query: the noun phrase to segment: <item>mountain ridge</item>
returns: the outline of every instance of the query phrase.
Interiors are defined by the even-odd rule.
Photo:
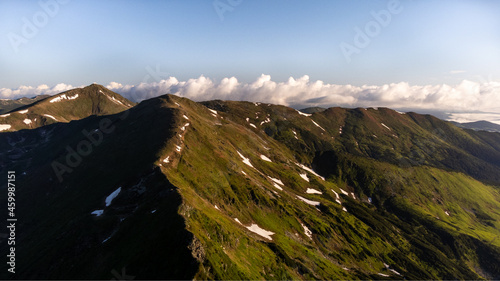
[[[111,271],[126,268],[127,274],[143,279],[328,279],[494,279],[500,277],[500,242],[495,238],[499,235],[500,179],[488,174],[499,172],[500,134],[463,130],[436,118],[412,113],[403,114],[387,109],[354,109],[332,108],[311,115],[283,106],[260,103],[225,101],[194,102],[171,94],[144,101],[134,107],[113,115],[91,116],[68,123],[57,123],[30,130],[0,133],[0,147],[9,147],[0,153],[1,169],[12,169],[18,172],[20,222],[24,221],[19,239],[20,270],[22,278],[66,278],[103,279],[112,278]],[[69,168],[59,181],[53,167],[56,162]],[[119,188],[120,192],[108,207],[104,200]],[[90,150],[81,149],[84,143],[93,144]],[[94,210],[103,210],[102,216],[91,215]],[[47,233],[39,232],[50,227],[57,226]],[[81,157],[78,165],[67,160],[74,160]]]

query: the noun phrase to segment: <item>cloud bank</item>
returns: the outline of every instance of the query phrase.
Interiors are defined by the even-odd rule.
[[[235,77],[225,78],[218,82],[203,76],[185,81],[180,81],[173,76],[157,82],[142,83],[135,85],[123,85],[119,83],[112,82],[106,87],[134,101],[138,101],[169,93],[188,98],[197,101],[217,99],[228,100],[239,100],[280,104],[297,108],[302,108],[315,106],[326,107],[336,106],[347,107],[387,107],[397,109],[413,109],[438,110],[448,112],[471,112],[475,111],[500,112],[500,82],[492,81],[476,82],[465,80],[457,85],[436,85],[412,86],[405,82],[387,84],[379,86],[367,85],[360,86],[329,84],[319,80],[312,82],[307,74],[297,79],[290,77],[286,82],[276,82],[272,80],[270,75],[263,74],[252,83],[241,83]],[[73,88],[71,85],[59,84],[51,88],[46,85],[41,85],[37,87],[23,86],[16,89],[0,88],[0,98],[18,98],[24,96],[32,96],[42,94],[55,94]]]

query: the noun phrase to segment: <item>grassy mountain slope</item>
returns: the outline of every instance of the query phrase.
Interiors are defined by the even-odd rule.
[[[122,113],[108,116],[93,116],[69,123],[58,123],[35,129],[0,134],[1,154],[1,170],[17,170],[19,226],[19,278],[63,278],[104,279],[113,278],[113,270],[143,279],[195,278],[202,279],[461,279],[500,278],[500,248],[500,204],[499,179],[487,173],[498,171],[498,134],[462,130],[432,117],[409,113],[404,115],[388,109],[352,109],[332,108],[309,115],[286,107],[259,103],[214,101],[199,103],[174,96],[167,95],[146,101]],[[74,157],[68,160],[68,147],[83,155],[87,153],[82,142],[90,131],[94,139],[102,132],[102,141],[78,162]],[[59,180],[54,170],[54,160],[71,168]],[[106,197],[119,188],[120,192],[110,205],[106,207]],[[101,124],[112,124],[116,128],[109,132]],[[91,215],[94,210],[104,210],[101,216]],[[468,159],[466,164],[456,159]]]
[[[14,131],[24,129],[31,129],[59,122],[67,122],[84,118],[91,115],[106,115],[120,112],[133,106],[134,103],[111,91],[100,85],[94,84],[83,88],[73,89],[35,102],[24,106],[18,107],[11,111],[0,116],[0,128],[3,131]]]

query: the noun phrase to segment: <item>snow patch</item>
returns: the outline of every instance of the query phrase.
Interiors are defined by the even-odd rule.
[[[215,209],[220,210],[217,205],[214,205]]]
[[[104,211],[102,210],[96,210],[90,213],[93,215],[100,216],[102,215]]]
[[[43,114],[43,116],[48,117],[56,121],[58,120],[54,117],[54,116],[46,114]]]
[[[186,126],[187,128],[190,124],[191,123],[186,123],[182,128],[181,126],[181,130],[184,131],[186,130]]]
[[[5,115],[0,115],[1,118],[2,116],[2,118],[10,116],[10,114],[3,114]]]
[[[274,182],[280,185],[284,186],[283,182],[279,179],[273,178],[271,177],[267,177],[270,179]]]
[[[311,114],[304,113],[298,110],[296,111],[301,115],[309,117],[313,115]]]
[[[170,162],[169,157],[168,155],[164,160],[163,158],[163,162],[165,163],[169,163]]]
[[[107,197],[105,201],[106,203],[106,207],[108,207],[111,203],[118,195],[121,191],[121,187],[118,188],[118,189],[113,192]]]
[[[265,119],[267,120],[262,121],[260,124],[261,127],[263,124],[269,123],[272,121],[268,118]]]
[[[116,104],[120,105],[124,105],[122,102],[117,99],[113,97],[111,97],[107,95],[106,96],[107,98]]]
[[[11,128],[11,125],[9,124],[0,124],[0,131],[2,131],[7,130]]]
[[[311,120],[314,124],[315,125],[324,131],[327,131],[323,128],[313,120],[311,118]]]
[[[273,186],[278,189],[282,191],[283,189],[281,186],[275,183],[273,183]]]
[[[23,122],[28,125],[32,123],[33,122],[29,119],[24,119]]]
[[[252,123],[249,124],[249,125],[255,128],[258,128]]]
[[[339,128],[339,134],[342,134],[343,127],[341,125]]]
[[[309,168],[306,166],[299,163],[294,163],[298,166],[305,170],[322,179],[323,180],[324,180],[326,179],[315,172],[310,168]]]
[[[341,209],[346,212],[347,212],[347,209],[344,207]]]
[[[307,236],[311,239],[312,239],[312,232],[308,227],[301,223],[302,228],[303,226],[304,232],[306,235]]]
[[[349,195],[348,192],[347,192],[341,188],[339,188],[343,194],[348,196]]]
[[[17,113],[24,114],[28,113],[28,109],[25,110],[19,111],[17,111],[19,112]]]
[[[181,146],[176,145],[176,150],[177,152],[181,152]]]
[[[299,174],[301,178],[302,178],[308,182],[310,181],[309,178],[308,178],[306,173],[302,174]]]
[[[310,205],[315,206],[319,206],[320,204],[320,202],[316,201],[309,200],[307,199],[297,195],[297,198],[302,201]]]
[[[50,100],[49,102],[52,103],[59,102],[63,100],[72,100],[78,98],[78,94],[75,95],[70,97],[66,96],[66,94],[63,94],[59,96]],[[22,113],[21,111],[20,113]]]
[[[391,130],[388,126],[383,123],[380,124],[386,128],[386,129]]]
[[[448,216],[450,216],[450,213],[447,211],[445,211],[445,214]]]
[[[271,159],[270,159],[264,155],[260,155],[260,158],[265,161],[270,162],[272,162]]]
[[[269,231],[268,231],[260,227],[256,224],[252,224],[251,226],[247,227],[246,228],[250,231],[255,233],[261,236],[270,240],[272,240],[271,234],[272,235],[276,233]]]
[[[185,115],[183,115],[183,118],[187,120],[189,120],[189,118]]]
[[[247,116],[246,121],[249,122],[249,118]]]
[[[389,277],[389,275],[381,273],[378,273],[376,274],[384,277]]]
[[[353,198],[353,199],[357,199],[356,198],[355,194],[351,192],[352,193],[350,193]]]
[[[245,164],[253,168],[254,168],[249,159],[249,158],[244,157],[239,151],[237,151],[238,155],[242,158],[244,164]]]
[[[219,113],[217,111],[212,109],[207,109],[211,112],[213,112],[211,113],[216,115]]]
[[[156,212],[158,210],[154,209],[156,210],[152,210],[151,212],[152,214]]]
[[[306,193],[311,194],[322,194],[322,192],[315,189],[309,188],[307,188]]]

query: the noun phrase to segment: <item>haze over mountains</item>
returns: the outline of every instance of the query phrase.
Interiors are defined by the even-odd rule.
[[[12,126],[0,133],[0,170],[16,170],[19,228],[17,240],[18,279],[109,279],[122,270],[138,279],[500,279],[500,133],[463,129],[429,115],[399,112],[386,108],[332,108],[302,112],[281,105],[219,100],[198,102],[172,95],[163,95],[136,104],[99,85],[91,85],[53,96],[13,111],[0,122]],[[13,277],[2,270],[2,279]],[[0,247],[3,253],[7,246],[3,242]]]

